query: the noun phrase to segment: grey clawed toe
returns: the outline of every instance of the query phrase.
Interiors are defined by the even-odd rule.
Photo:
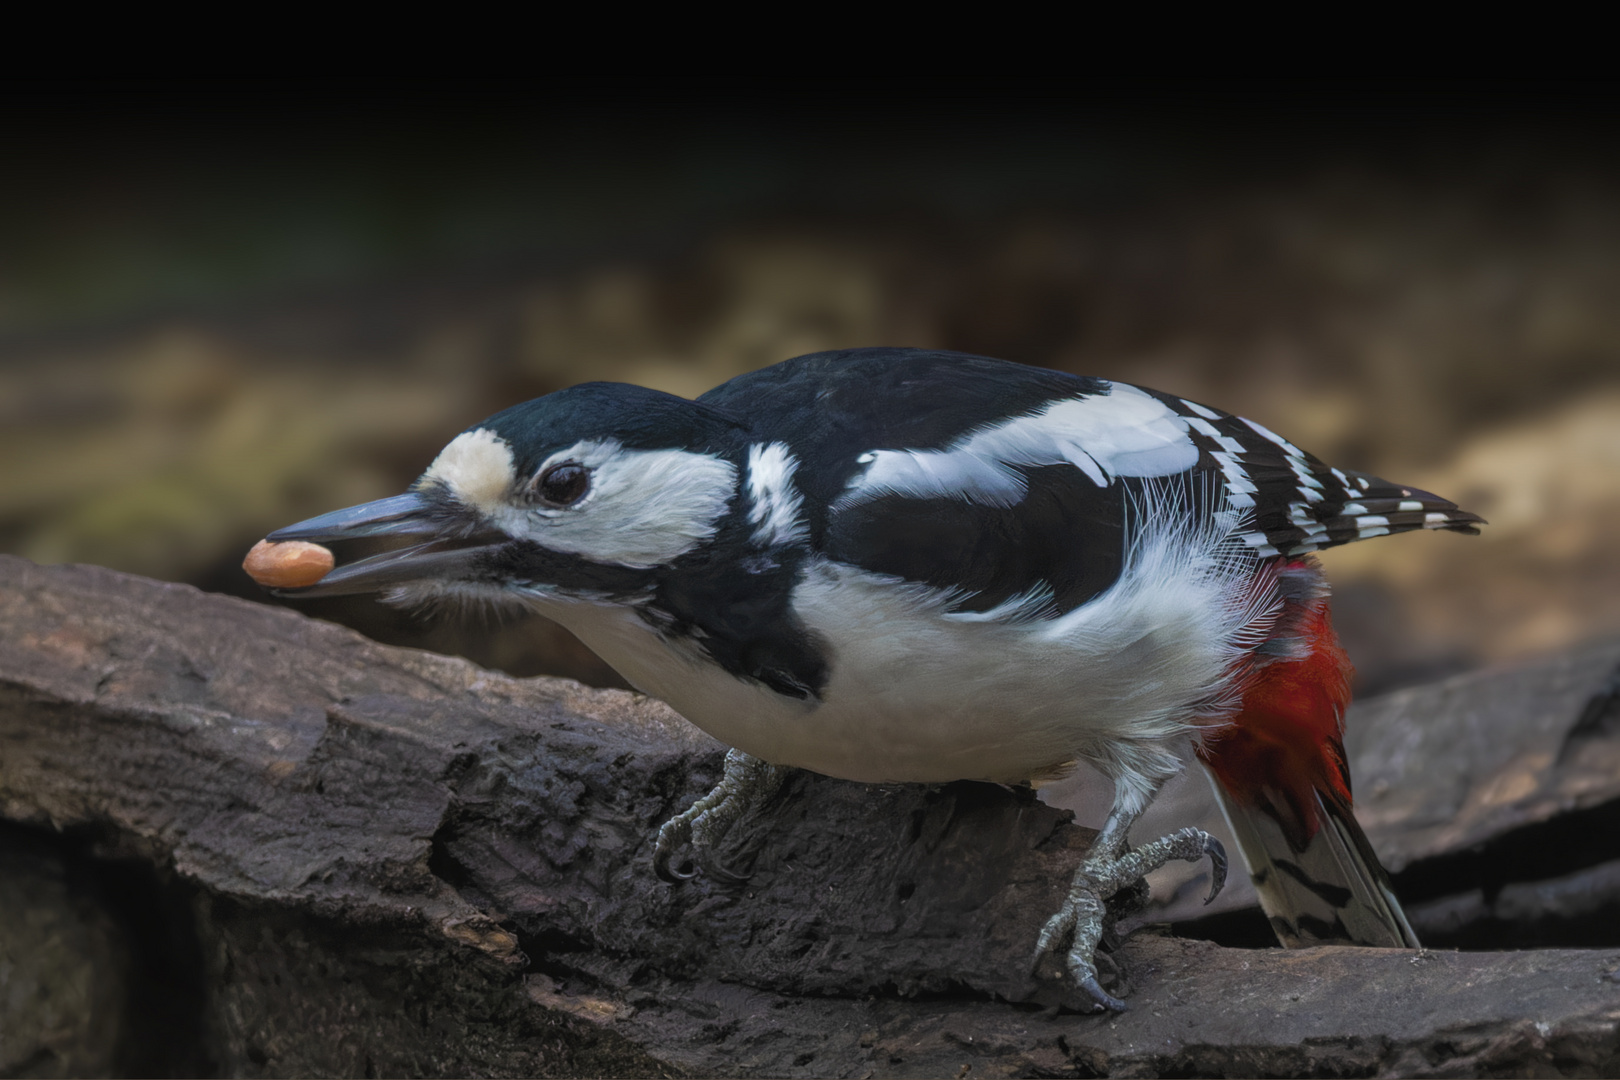
[[[721,881],[734,885],[746,881],[749,876],[708,860],[738,820],[770,799],[779,789],[789,770],[732,749],[726,755],[723,777],[710,792],[697,800],[687,810],[665,822],[658,831],[653,856],[654,870],[662,880],[675,884],[697,876],[697,867],[689,862],[674,866],[674,858],[682,848],[690,846],[706,872]]]

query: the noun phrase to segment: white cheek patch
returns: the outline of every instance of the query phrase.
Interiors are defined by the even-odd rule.
[[[877,450],[865,472],[853,480],[838,504],[841,508],[890,493],[916,498],[959,498],[985,505],[1007,507],[1022,501],[1026,486],[1022,476],[1011,466],[1073,464],[1100,487],[1109,485],[1114,477],[1161,477],[1188,470],[1196,464],[1200,452],[1188,434],[1188,420],[1145,392],[1124,384],[1113,384],[1111,394],[1055,402],[1036,414],[1007,420],[969,435],[944,451]]]
[[[510,446],[492,431],[481,428],[460,434],[443,449],[424,473],[423,482],[439,482],[463,505],[491,518],[505,506],[515,481],[513,456]]]
[[[539,471],[563,462],[574,461],[590,469],[590,485],[585,496],[574,506],[556,509],[506,503],[490,518],[509,535],[530,539],[554,551],[575,554],[592,561],[643,569],[668,563],[713,537],[737,486],[737,471],[731,463],[713,455],[677,450],[630,450],[611,440],[583,441],[548,458]]]
[[[805,538],[807,531],[800,515],[802,499],[791,481],[798,466],[798,460],[782,442],[750,446],[747,469],[747,485],[750,502],[749,521],[755,526],[752,536],[754,542],[762,548],[794,543]]]

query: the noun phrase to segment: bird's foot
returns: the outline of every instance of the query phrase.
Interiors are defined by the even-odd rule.
[[[673,858],[682,847],[691,845],[699,854],[713,851],[740,817],[769,799],[780,787],[789,770],[784,767],[772,765],[732,748],[726,755],[724,773],[715,787],[686,810],[663,824],[657,834],[653,858],[655,872],[663,880],[674,884],[696,876],[696,868],[672,866]],[[710,873],[724,880],[738,882],[747,878],[722,866],[705,864]]]
[[[1077,870],[1069,892],[1058,912],[1044,925],[1038,940],[1033,966],[1038,966],[1043,955],[1069,941],[1063,963],[1077,984],[1096,1004],[1098,1010],[1124,1011],[1128,1005],[1101,987],[1096,964],[1098,947],[1110,926],[1105,900],[1175,858],[1194,862],[1208,854],[1212,863],[1212,885],[1206,904],[1216,897],[1225,883],[1228,863],[1223,845],[1210,834],[1195,828],[1185,828],[1137,849],[1120,853],[1104,850],[1089,856]]]

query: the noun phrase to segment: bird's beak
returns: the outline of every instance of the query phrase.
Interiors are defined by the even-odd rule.
[[[421,542],[339,566],[310,586],[269,590],[275,595],[294,599],[372,593],[421,579],[455,579],[463,577],[479,555],[509,542],[509,538],[490,529],[467,529],[464,524],[450,520],[416,491],[335,511],[274,531],[266,539],[273,543],[297,540],[325,545],[355,539],[427,538]]]

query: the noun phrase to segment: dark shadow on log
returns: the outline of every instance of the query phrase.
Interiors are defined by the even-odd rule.
[[[342,1075],[942,1075],[1258,1074],[1566,1071],[1617,1067],[1620,953],[1424,954],[1342,949],[1242,951],[1144,933],[1123,949],[1135,1007],[1124,1016],[1081,1016],[1062,980],[1026,976],[1035,937],[1091,835],[1027,795],[989,785],[865,786],[800,774],[747,839],[754,876],[737,886],[704,877],[672,889],[650,873],[651,833],[716,779],[723,749],[653,700],[551,680],[512,680],[455,660],[376,645],[348,631],[289,613],[88,567],[43,568],[0,556],[0,816],[33,828],[94,837],[96,857],[138,861],[188,903],[201,980],[198,1055],[173,1071]]]
[[[194,1076],[217,1072],[205,1028],[207,985],[191,902],[193,890],[145,860],[114,858],[85,831],[65,835],[0,822],[0,986],[11,1006],[0,1011],[0,1075],[81,1075]]]

